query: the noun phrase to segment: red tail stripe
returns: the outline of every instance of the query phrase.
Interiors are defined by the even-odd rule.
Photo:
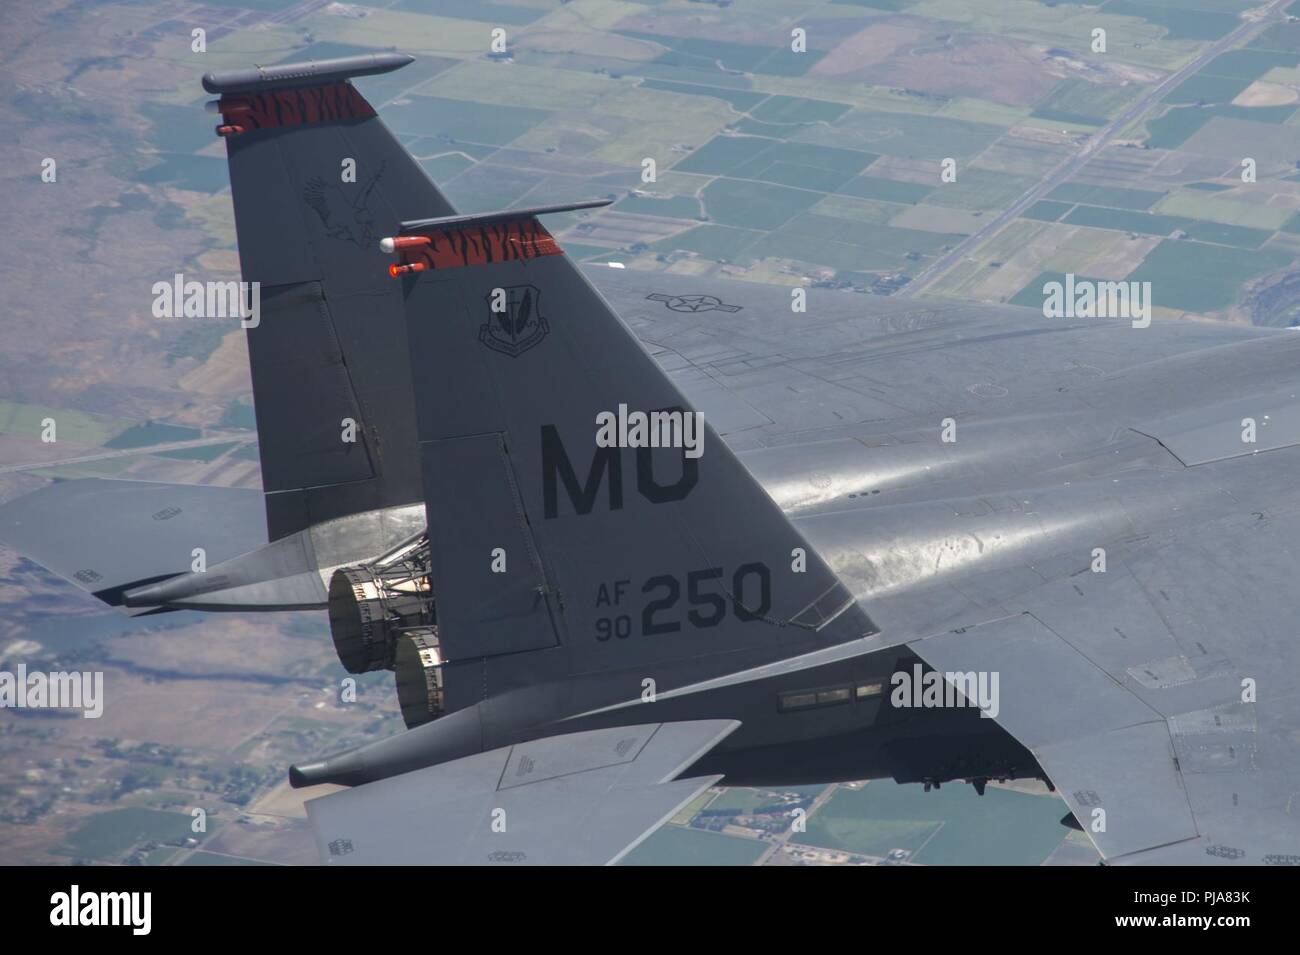
[[[367,118],[375,115],[375,110],[350,83],[337,83],[326,86],[243,94],[220,100],[220,108],[228,124],[236,120],[247,129],[258,129],[307,125],[336,120]]]
[[[443,269],[535,258],[540,256],[562,254],[562,248],[536,219],[491,225],[462,227],[436,230],[425,233],[431,241],[428,245],[407,251],[405,262],[422,262],[428,269]]]

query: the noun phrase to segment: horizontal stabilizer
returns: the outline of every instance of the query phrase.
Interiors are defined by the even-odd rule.
[[[201,548],[209,566],[259,547],[267,540],[261,492],[251,489],[92,479],[58,482],[0,506],[0,543],[18,552],[112,606],[121,606],[123,591],[192,571],[196,548]]]
[[[730,720],[703,720],[618,727],[535,740],[456,760],[309,801],[306,805],[322,859],[328,864],[370,865],[487,864],[524,865],[607,864],[618,860],[720,777],[710,776],[679,780],[675,779],[741,724]]]

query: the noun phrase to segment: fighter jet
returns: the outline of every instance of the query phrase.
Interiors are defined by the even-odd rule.
[[[391,669],[407,732],[290,769],[294,786],[346,785],[306,804],[324,862],[505,864],[614,863],[711,785],[775,785],[885,778],[929,787],[1038,777],[1056,788],[1107,863],[1300,863],[1300,830],[1290,809],[1300,785],[1300,481],[1300,336],[1281,330],[1170,320],[1047,316],[1031,309],[924,302],[574,264],[540,217],[606,205],[611,198],[459,214],[387,128],[351,80],[404,67],[412,58],[396,53],[207,74],[226,143],[243,279],[261,284],[261,322],[248,333],[264,492],[99,480],[58,483],[0,508],[0,539],[128,613],[324,609],[340,660],[349,672]],[[194,547],[210,555],[206,571],[189,571]]]

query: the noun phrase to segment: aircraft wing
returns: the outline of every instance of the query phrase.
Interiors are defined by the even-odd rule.
[[[1008,603],[1011,614],[910,642],[911,648],[934,668],[949,675],[983,671],[999,674],[996,721],[1031,750],[1105,860],[1115,864],[1209,864],[1300,865],[1300,827],[1293,802],[1300,787],[1300,654],[1293,634],[1300,601],[1293,584],[1294,546],[1300,520],[1281,511],[1254,514],[1248,522],[1229,516],[1180,530],[1174,538],[1152,542],[1097,574],[1085,571],[1055,580]]]
[[[121,605],[123,591],[192,570],[194,548],[204,548],[207,565],[214,565],[266,543],[265,509],[261,490],[252,489],[96,479],[60,481],[0,506],[0,545],[12,548],[113,607]]]
[[[674,382],[737,452],[788,442],[792,434],[810,442],[867,421],[877,430],[931,424],[937,411],[945,415],[1031,413],[1067,409],[1078,396],[1105,385],[1104,377],[1144,363],[1223,344],[1279,335],[1278,329],[1213,322],[1155,322],[1135,336],[1127,321],[1104,319],[1045,319],[1040,311],[1020,307],[910,300],[821,288],[804,288],[803,311],[794,311],[790,288],[710,276],[704,277],[587,265],[582,269]]]
[[[611,864],[619,859],[721,777],[676,778],[741,724],[731,720],[703,720],[626,726],[542,738],[429,767],[309,801],[306,808],[325,864],[462,864]]]

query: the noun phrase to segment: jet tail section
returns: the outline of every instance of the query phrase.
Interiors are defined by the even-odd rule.
[[[347,78],[398,69],[413,59],[400,53],[375,55],[207,74],[204,87],[222,96],[218,102],[227,151],[243,280],[260,283],[261,303],[258,325],[247,330],[270,540],[333,518],[418,502],[421,496],[400,290],[389,280],[378,240],[397,231],[401,218],[450,216],[455,211]]]
[[[536,218],[526,212],[424,226],[391,245],[400,256],[392,268],[405,300],[442,658],[451,661],[562,646],[570,674],[744,651],[772,659],[874,633],[874,626],[829,568],[706,422],[700,429],[694,410]]]

